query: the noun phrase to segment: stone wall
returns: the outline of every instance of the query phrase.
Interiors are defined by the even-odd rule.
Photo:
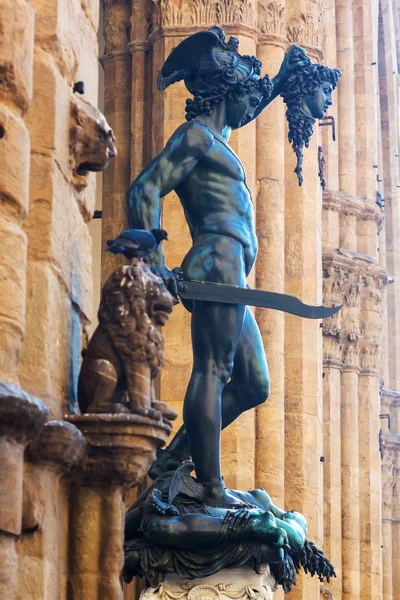
[[[169,51],[183,38],[216,22],[240,38],[242,52],[259,56],[271,77],[276,73],[286,49],[294,42],[304,46],[312,58],[340,68],[343,72],[330,113],[336,120],[337,141],[328,126],[316,131],[309,149],[305,151],[303,188],[297,187],[293,155],[287,141],[283,102],[278,98],[255,122],[232,135],[232,145],[243,161],[255,203],[260,252],[250,285],[301,296],[306,303],[345,304],[340,314],[320,325],[271,311],[256,311],[271,370],[272,392],[268,404],[244,415],[223,434],[223,471],[229,487],[265,487],[278,504],[304,512],[310,524],[309,537],[320,543],[336,565],[338,578],[328,586],[335,599],[400,600],[400,369],[400,299],[398,99],[399,8],[397,0],[286,0],[104,0],[104,111],[116,135],[119,154],[104,175],[103,240],[115,236],[125,224],[125,193],[129,184],[184,119],[184,101],[188,94],[181,83],[159,93],[154,80]],[[0,597],[8,599],[123,598],[118,576],[121,558],[121,481],[99,472],[94,461],[82,463],[86,445],[77,426],[62,420],[66,412],[76,412],[76,387],[80,356],[91,314],[91,243],[87,225],[94,210],[95,179],[77,172],[82,138],[94,136],[85,130],[87,105],[72,91],[75,81],[86,82],[85,100],[97,104],[99,0],[0,0],[0,226],[3,241],[0,259],[0,457],[5,484],[0,491]],[[166,330],[167,362],[159,384],[161,397],[180,412],[191,365],[189,314],[178,306]],[[165,200],[163,223],[171,240],[165,247],[169,266],[177,266],[191,243],[177,196],[170,194]],[[320,594],[318,580],[301,576],[289,599],[317,599]],[[317,172],[317,146],[324,148],[326,189],[322,194]],[[109,255],[103,257],[103,281],[118,261]],[[124,596],[133,599],[132,585]]]

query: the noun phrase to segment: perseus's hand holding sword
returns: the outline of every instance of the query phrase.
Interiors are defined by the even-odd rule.
[[[321,117],[331,102],[331,93],[339,76],[335,70],[312,64],[303,49],[295,46],[289,50],[276,77],[271,81],[268,76],[261,76],[261,62],[255,57],[239,55],[237,37],[226,40],[222,28],[214,26],[210,30],[197,33],[184,40],[170,54],[158,76],[158,88],[164,89],[182,79],[192,96],[186,103],[186,123],[177,128],[160,154],[153,159],[133,183],[127,195],[129,227],[153,230],[160,227],[162,197],[175,190],[184,209],[193,243],[181,266],[183,279],[204,288],[230,286],[242,294],[246,292],[246,280],[254,264],[257,252],[253,205],[246,182],[243,165],[228,144],[231,131],[250,123],[278,94],[282,95],[288,106],[288,115],[294,124],[295,137],[292,141],[299,163],[297,173],[301,184],[301,143],[307,143],[306,136],[302,136],[299,123],[307,123],[306,133],[310,136],[310,123]],[[205,488],[205,503],[211,506],[235,507],[239,502],[225,490],[220,469],[220,432],[243,412],[264,402],[269,394],[268,369],[260,333],[252,313],[242,298],[235,304],[193,295],[189,306],[192,314],[193,369],[184,404],[184,426],[177,434],[169,447],[152,467],[153,476],[191,456],[195,464],[197,479]],[[177,280],[166,266],[160,245],[151,256],[152,267],[162,277],[173,294],[177,294]],[[181,300],[188,306],[181,287]]]

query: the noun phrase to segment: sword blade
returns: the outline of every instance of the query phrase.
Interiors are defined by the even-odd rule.
[[[342,307],[342,305],[331,307],[307,305],[296,297],[284,294],[224,284],[196,281],[178,281],[178,285],[179,295],[184,299],[240,305],[247,305],[267,308],[284,312],[305,318],[314,319],[322,319],[336,314]]]

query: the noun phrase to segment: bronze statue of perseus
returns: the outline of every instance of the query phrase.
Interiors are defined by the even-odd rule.
[[[257,241],[254,222],[254,209],[243,166],[228,142],[231,131],[245,125],[254,119],[279,95],[291,99],[301,96],[301,101],[290,105],[296,144],[301,147],[301,123],[320,118],[331,103],[331,93],[336,84],[338,75],[335,70],[325,68],[322,74],[300,47],[291,46],[276,77],[261,76],[261,63],[256,57],[239,55],[237,38],[232,37],[226,42],[224,31],[216,25],[208,30],[191,35],[175,48],[166,61],[158,77],[158,88],[163,89],[182,79],[193,97],[186,102],[186,122],[176,130],[160,154],[151,161],[132,184],[127,195],[128,222],[131,228],[155,229],[160,227],[162,197],[174,189],[179,196],[189,226],[193,244],[181,266],[185,279],[245,287],[257,254]],[[184,403],[184,426],[153,466],[151,474],[154,478],[167,469],[174,468],[191,456],[195,465],[197,480],[204,486],[204,505],[226,508],[241,506],[241,499],[225,490],[220,468],[220,432],[243,412],[265,402],[269,394],[269,374],[260,332],[251,311],[247,306],[197,300],[191,302],[183,300],[185,307],[192,312],[193,368]],[[153,270],[161,276],[171,293],[177,295],[177,280],[165,264],[163,253],[160,246],[151,256]],[[296,78],[303,68],[311,79],[313,85],[299,86]],[[296,119],[297,112],[305,117]]]

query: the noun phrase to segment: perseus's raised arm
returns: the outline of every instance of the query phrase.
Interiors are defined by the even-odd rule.
[[[214,141],[212,134],[202,125],[193,122],[181,125],[172,136],[161,153],[154,158],[139,175],[129,188],[127,195],[127,215],[130,228],[151,229],[160,227],[161,213],[161,198],[177,187],[190,173],[202,156],[207,153]],[[152,262],[155,267],[164,267],[164,258],[160,247],[152,256]]]
[[[261,112],[278,96],[282,93],[283,87],[287,79],[295,70],[300,69],[308,63],[309,61],[304,49],[296,45],[292,45],[286,54],[277,75],[271,80],[272,88],[271,94],[263,96],[251,120],[247,121],[244,125],[258,117]],[[299,59],[299,54],[304,56],[304,60]],[[296,60],[292,60],[295,58],[296,56]]]

